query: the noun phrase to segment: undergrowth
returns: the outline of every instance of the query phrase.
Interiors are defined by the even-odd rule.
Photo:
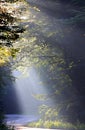
[[[77,124],[72,124],[68,122],[56,121],[48,121],[50,120],[44,121],[40,119],[39,121],[31,123],[28,124],[29,127],[41,128],[45,128],[56,129],[62,129],[75,130],[85,130],[85,124],[75,123]]]

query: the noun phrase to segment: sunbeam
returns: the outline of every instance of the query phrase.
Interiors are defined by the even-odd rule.
[[[38,75],[34,68],[33,68],[29,70],[25,73],[28,73],[28,76],[24,77],[23,78],[23,74],[21,77],[21,73],[17,72],[19,71],[14,71],[13,74],[17,77],[15,85],[15,87],[14,87],[17,94],[17,98],[19,99],[17,99],[21,109],[23,115],[24,114],[28,114],[32,113],[30,114],[36,114],[34,115],[38,114],[38,107],[46,101],[42,101],[36,100],[35,95],[41,94],[45,94],[49,93],[45,91],[47,91],[43,85],[39,83],[41,82],[41,80]]]

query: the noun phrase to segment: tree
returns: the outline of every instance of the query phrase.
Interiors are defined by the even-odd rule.
[[[8,82],[10,82],[14,81],[14,77],[12,76],[11,67],[10,61],[14,58],[15,58],[17,53],[20,50],[18,49],[13,47],[13,43],[19,38],[19,34],[25,31],[24,30],[24,29],[19,26],[15,26],[14,23],[15,22],[17,18],[14,16],[13,15],[13,10],[15,13],[15,9],[13,8],[10,9],[9,5],[7,4],[9,3],[6,3],[0,2],[0,129],[2,130],[6,130],[10,129],[9,127],[5,125],[4,120],[4,110],[3,101],[3,97],[5,93],[5,87],[7,87]],[[6,4],[8,5],[6,8]]]
[[[21,66],[25,66],[37,68],[35,69],[38,70],[38,74],[39,74],[42,80],[42,82],[48,91],[48,94],[46,95],[33,95],[38,99],[42,99],[42,98],[49,101],[49,97],[50,98],[55,102],[55,105],[54,106],[50,106],[52,107],[51,110],[53,109],[57,111],[58,111],[59,114],[63,116],[63,119],[67,118],[68,119],[71,121],[73,120],[72,116],[75,112],[76,111],[71,110],[72,106],[75,106],[76,94],[76,90],[72,85],[72,81],[68,73],[69,69],[72,67],[72,63],[69,63],[67,67],[66,64],[66,62],[64,58],[64,54],[63,49],[58,46],[58,44],[54,44],[53,41],[52,43],[48,37],[47,42],[46,41],[42,42],[44,36],[42,36],[40,43],[38,43],[38,39],[35,37],[30,37],[30,41],[28,43],[27,39],[21,39],[24,41],[20,51],[17,58],[16,57],[15,63],[18,69]],[[25,41],[25,45],[24,43]]]

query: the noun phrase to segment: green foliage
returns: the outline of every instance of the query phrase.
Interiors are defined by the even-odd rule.
[[[71,80],[69,76],[66,71],[67,71],[66,65],[64,57],[63,50],[56,45],[52,43],[48,42],[42,43],[37,43],[37,37],[33,37],[31,36],[29,41],[28,43],[26,38],[22,40],[25,42],[25,45],[23,42],[23,47],[22,45],[19,55],[20,61],[19,60],[19,65],[21,64],[23,67],[25,62],[25,67],[27,63],[28,66],[34,66],[36,69],[42,80],[43,85],[46,86],[47,91],[48,89],[48,93],[47,95],[37,94],[39,95],[34,95],[35,98],[42,100],[42,99],[45,100],[51,98],[55,103],[53,104],[57,104],[57,107],[60,107],[63,112],[63,109],[66,109],[64,110],[70,109],[71,104],[72,105],[74,95],[74,88],[71,87]],[[54,110],[53,111],[51,107],[49,110],[51,115],[48,114],[48,110],[46,114],[47,114],[51,117],[55,111],[58,112],[56,110]],[[72,64],[68,65],[72,67]],[[55,114],[54,113],[54,118],[55,118]],[[43,115],[46,117],[44,114]],[[27,43],[26,45],[26,41]],[[69,107],[67,106],[69,105]]]
[[[19,26],[15,26],[13,25],[16,20],[16,17],[12,15],[14,14],[13,11],[15,11],[14,8],[11,7],[11,13],[9,12],[10,8],[9,3],[7,7],[3,4],[1,2],[0,9],[0,66],[9,61],[10,57],[14,58],[16,57],[16,53],[20,50],[19,49],[13,48],[13,45],[14,41],[18,39],[19,38],[19,34],[24,32],[24,28],[23,28]]]
[[[26,1],[24,0],[4,0],[7,2],[13,3],[18,1],[21,2]]]
[[[10,61],[10,57],[15,58],[17,53],[18,53],[19,49],[13,48],[14,47],[11,48],[0,46],[0,66],[2,66],[8,62]]]
[[[9,12],[9,8],[8,8],[1,3],[0,4],[1,4],[0,7],[0,25],[6,25],[10,23],[12,24],[12,23],[17,19],[13,17],[12,13]],[[12,9],[11,8],[11,10],[12,10]]]
[[[10,84],[15,79],[12,75],[10,62],[10,58],[11,60],[16,57],[16,55],[19,51],[19,49],[13,47],[13,43],[19,38],[20,33],[23,33],[24,31],[24,29],[19,26],[14,26],[14,22],[16,21],[16,18],[14,14],[15,10],[16,9],[11,7],[11,10],[10,8],[10,4],[6,3],[4,5],[4,3],[0,1],[0,130],[14,130],[14,128],[12,127],[8,127],[4,122],[4,110],[3,101],[3,97],[5,93],[5,87],[7,87],[9,81]],[[7,4],[7,8],[6,6]]]
[[[54,122],[57,118],[58,120],[58,111],[55,109],[46,105],[42,105],[41,107],[40,105],[39,111],[41,119],[44,121],[51,120],[49,121],[53,120],[52,121],[54,120]]]
[[[66,122],[56,121],[48,121],[50,120],[44,121],[40,119],[38,122],[29,123],[28,126],[31,127],[35,127],[36,129],[36,127],[40,128],[44,128],[55,129],[62,129],[75,130],[84,130],[85,128],[85,124],[82,124],[78,123],[74,125],[70,123]]]
[[[49,115],[51,117],[48,113],[55,112],[57,113],[57,108],[59,113],[60,114],[64,116],[68,114],[68,118],[71,118],[73,113],[72,114],[72,110],[70,115],[70,112],[69,112],[72,107],[75,106],[75,102],[76,98],[77,97],[75,88],[72,87],[72,82],[70,77],[67,71],[72,68],[73,64],[74,63],[70,63],[67,67],[66,64],[66,62],[64,58],[64,53],[62,48],[57,44],[53,41],[49,40],[51,39],[49,35],[47,39],[46,34],[42,35],[42,38],[39,33],[39,29],[40,29],[36,23],[33,23],[29,22],[29,24],[28,31],[25,32],[23,36],[24,38],[21,39],[20,44],[16,45],[20,48],[19,54],[15,61],[16,62],[17,60],[17,65],[15,66],[19,66],[17,68],[19,69],[24,66],[26,67],[26,65],[29,67],[34,67],[42,80],[42,82],[48,92],[48,94],[46,95],[38,94],[40,95],[34,95],[35,98],[39,100],[45,100],[51,98],[54,102],[55,105],[56,103],[56,110],[54,110],[51,107],[51,111],[49,107],[49,110],[50,112],[47,111],[48,117]],[[45,117],[46,112],[43,114]],[[54,113],[50,114],[52,115]],[[31,30],[30,28],[31,25]],[[43,40],[44,39],[46,40]],[[21,60],[18,60],[19,59]],[[66,111],[63,111],[64,110]]]

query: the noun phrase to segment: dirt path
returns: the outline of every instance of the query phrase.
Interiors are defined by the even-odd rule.
[[[55,130],[53,129],[49,129],[37,128],[31,128],[20,126],[21,127],[17,127],[16,130]],[[60,129],[54,129],[57,130],[62,130]]]

